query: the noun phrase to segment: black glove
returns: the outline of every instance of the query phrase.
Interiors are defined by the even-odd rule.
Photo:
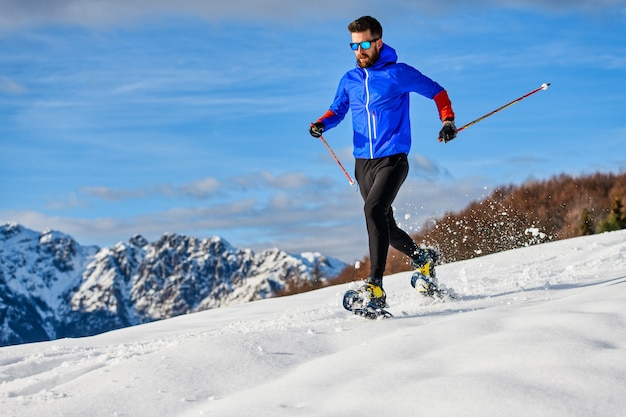
[[[310,127],[309,132],[313,137],[317,138],[321,137],[323,132],[324,132],[324,124],[321,122],[317,122],[315,123],[311,123]]]
[[[454,139],[457,135],[457,129],[453,121],[449,120],[445,120],[443,123],[443,126],[439,133],[439,139],[440,143],[442,141],[446,143]]]

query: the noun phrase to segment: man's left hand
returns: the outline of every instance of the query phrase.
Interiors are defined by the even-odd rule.
[[[445,120],[443,123],[443,126],[439,133],[438,141],[446,143],[454,139],[457,135],[457,129],[453,121],[449,120]]]

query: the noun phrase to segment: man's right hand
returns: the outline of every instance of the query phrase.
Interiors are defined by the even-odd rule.
[[[311,123],[310,127],[309,132],[313,137],[317,138],[321,137],[324,131],[324,124],[321,122],[317,122],[315,123]]]

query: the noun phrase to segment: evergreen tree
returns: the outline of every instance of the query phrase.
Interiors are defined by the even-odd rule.
[[[613,201],[611,206],[610,213],[607,218],[600,222],[598,226],[598,232],[614,231],[626,228],[626,216],[623,212],[623,204],[620,197],[616,196]]]
[[[594,234],[593,225],[593,220],[590,215],[588,208],[584,208],[581,214],[581,221],[579,227],[580,234],[583,236],[590,235]]]
[[[614,212],[616,216],[617,222],[618,226],[619,224],[620,229],[625,229],[626,227],[626,214],[624,211],[624,206],[622,202],[621,198],[620,198],[616,196],[614,202]]]

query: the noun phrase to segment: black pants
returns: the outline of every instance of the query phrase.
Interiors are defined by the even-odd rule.
[[[415,255],[419,248],[406,232],[397,227],[393,214],[392,204],[408,174],[409,168],[406,154],[400,154],[377,159],[356,159],[355,168],[355,175],[364,203],[364,210],[369,240],[369,247],[372,277],[382,278],[386,264],[388,250],[390,245],[394,248],[410,257]]]

